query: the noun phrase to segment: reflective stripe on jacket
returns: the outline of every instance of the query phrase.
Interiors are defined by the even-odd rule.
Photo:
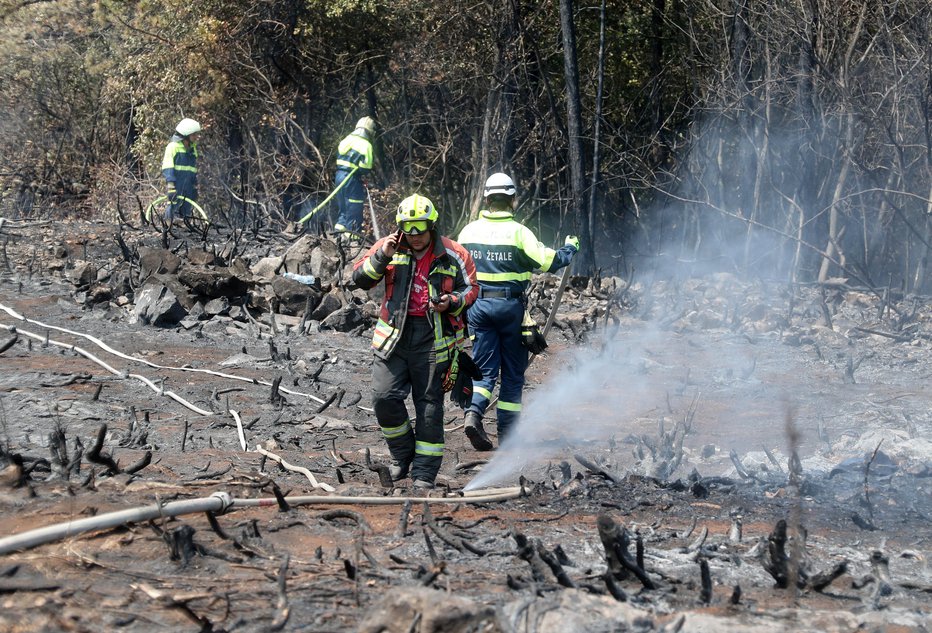
[[[539,241],[532,231],[515,220],[510,212],[482,210],[478,219],[464,227],[458,238],[459,243],[469,251],[475,263],[478,282],[482,288],[509,289],[524,292],[529,285],[534,270],[553,272],[569,264],[575,251],[570,245],[557,250],[549,248]]]
[[[336,162],[338,168],[352,169],[356,166],[358,174],[363,175],[369,172],[373,166],[373,150],[371,142],[367,139],[354,133],[351,133],[341,141],[338,147],[338,154]]]
[[[427,312],[434,330],[436,358],[437,363],[448,361],[450,349],[464,344],[465,310],[478,296],[474,263],[468,252],[456,242],[433,231],[433,249],[424,256],[431,258],[428,275],[429,296],[435,299],[443,294],[452,294],[457,300],[445,313]],[[390,260],[380,249],[387,238],[382,238],[375,243],[360,260],[354,264],[353,281],[358,287],[368,290],[385,278],[385,292],[372,342],[373,350],[378,357],[387,358],[392,354],[405,324],[416,262],[410,250],[405,247],[398,250]]]
[[[189,143],[189,147],[186,147],[180,136],[175,134],[165,148],[161,169],[166,182],[174,183],[179,195],[186,196],[192,196],[196,194],[197,165],[197,148],[196,143]]]

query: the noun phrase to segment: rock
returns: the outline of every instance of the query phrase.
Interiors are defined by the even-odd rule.
[[[311,254],[309,263],[310,273],[323,282],[331,282],[337,280],[341,269],[341,265],[339,249],[335,243],[328,241],[322,241],[318,247],[314,249]]]
[[[68,274],[69,278],[74,285],[78,287],[87,287],[96,282],[98,272],[97,267],[89,262],[81,261],[77,261],[73,269]]]
[[[282,257],[266,257],[261,259],[249,269],[256,281],[271,282],[276,275],[276,271],[281,264],[283,259]]]
[[[161,284],[153,283],[147,285],[139,292],[133,314],[137,321],[148,325],[159,326],[175,326],[186,316],[187,312],[171,289]]]
[[[196,249],[188,251],[187,256],[188,263],[198,266],[212,266],[218,264],[217,257],[214,253],[206,251],[202,249]]]
[[[190,289],[194,295],[207,298],[230,297],[239,297],[245,295],[248,288],[247,283],[228,268],[220,268],[212,270],[185,268],[178,274],[178,280]]]
[[[347,332],[352,330],[366,322],[364,317],[360,310],[355,305],[348,305],[331,314],[322,321],[320,325],[321,330],[330,329],[343,332]]]
[[[309,317],[314,320],[322,321],[330,315],[338,310],[344,305],[338,296],[332,292],[323,296],[320,302],[313,311]]]
[[[281,313],[291,315],[302,315],[307,307],[307,300],[311,299],[311,310],[315,309],[321,301],[321,292],[312,286],[300,283],[285,277],[277,276],[272,281],[272,289],[279,303],[278,309]]]
[[[113,297],[113,291],[109,286],[101,284],[96,284],[87,291],[84,301],[84,305],[92,306],[99,303],[110,301]]]
[[[501,633],[506,630],[499,624],[495,611],[492,607],[481,605],[469,599],[427,588],[412,587],[393,589],[391,593],[371,608],[357,629],[358,633],[406,633],[412,629],[412,622],[418,622],[417,630],[423,633],[465,633],[469,631],[482,631],[486,633]]]
[[[285,264],[285,269],[291,272],[299,272],[302,265],[307,264],[310,260],[312,252],[320,242],[320,238],[312,235],[304,235],[286,251],[284,256]]]
[[[151,277],[147,280],[143,287],[150,284],[163,285],[169,288],[174,294],[185,310],[189,312],[197,301],[197,297],[193,296],[188,287],[179,281],[176,276],[168,274],[159,274]]]
[[[211,300],[203,306],[203,313],[209,316],[222,315],[229,314],[231,307],[229,300],[225,297],[220,297]]]
[[[157,248],[139,247],[139,265],[140,269],[139,274],[139,280],[145,280],[155,274],[175,274],[180,268],[182,261],[180,257],[165,249]]]

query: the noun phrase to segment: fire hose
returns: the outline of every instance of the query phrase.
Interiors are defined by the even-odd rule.
[[[117,527],[122,525],[203,512],[222,514],[232,510],[251,507],[279,507],[279,501],[275,498],[234,499],[228,492],[220,491],[206,497],[133,508],[38,528],[0,539],[0,555],[31,548],[92,531]],[[311,496],[285,497],[289,506],[308,505],[399,505],[407,502],[437,504],[488,503],[513,499],[527,495],[523,486],[510,488],[490,489],[466,492],[452,497],[415,497],[405,496],[393,497]]]
[[[359,167],[358,166],[354,166],[347,176],[340,182],[327,197],[297,222],[301,226],[306,222],[321,209],[342,189],[345,184],[349,182]]]
[[[204,210],[195,200],[180,195],[175,197],[175,200],[181,202],[186,202],[192,206],[197,212],[205,223],[210,224],[209,218]],[[144,213],[144,217],[147,222],[151,222],[153,209],[158,205],[169,201],[168,196],[162,195],[151,202],[146,209]]]

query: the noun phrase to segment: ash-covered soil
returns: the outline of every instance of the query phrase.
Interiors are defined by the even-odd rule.
[[[370,407],[368,346],[374,302],[343,283],[355,252],[288,234],[211,231],[206,238],[178,228],[168,234],[107,224],[0,222],[0,628],[6,631],[666,631],[928,631],[932,602],[932,393],[932,301],[850,286],[842,279],[818,287],[741,281],[725,274],[679,281],[572,278],[558,311],[548,351],[531,364],[523,422],[513,444],[492,454],[474,452],[462,433],[458,409],[447,408],[446,454],[437,489],[425,500],[403,485],[384,488],[378,469],[388,458]],[[32,530],[154,507],[156,516],[31,542]],[[300,258],[297,271],[318,277],[311,295],[280,280],[274,258],[290,251]],[[557,285],[555,276],[534,279],[534,314],[544,323]],[[228,511],[157,514],[186,500],[221,506],[233,499]],[[164,301],[168,291],[184,297],[151,313],[139,308],[144,292]],[[477,502],[467,495],[518,487],[508,500]],[[219,296],[195,296],[209,285]]]

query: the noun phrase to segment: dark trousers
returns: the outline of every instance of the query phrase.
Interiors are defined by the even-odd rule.
[[[517,422],[521,410],[522,395],[529,355],[522,342],[521,327],[525,309],[522,300],[509,298],[484,298],[476,301],[468,310],[468,324],[474,337],[472,349],[474,361],[482,372],[482,380],[474,381],[472,401],[469,410],[484,414],[492,398],[492,393],[501,372],[497,410],[497,428],[500,443]]]
[[[360,177],[356,174],[347,170],[337,169],[334,185],[339,186],[344,180],[349,179],[336,194],[339,210],[337,225],[350,232],[360,233],[363,222],[363,210],[366,193]]]
[[[444,446],[442,379],[449,363],[436,363],[433,329],[428,317],[408,317],[405,326],[395,349],[388,359],[376,358],[373,364],[373,404],[375,413],[393,460],[403,465],[410,465],[410,478],[434,482],[441,466]],[[412,426],[405,401],[409,393],[412,393],[416,420]]]

